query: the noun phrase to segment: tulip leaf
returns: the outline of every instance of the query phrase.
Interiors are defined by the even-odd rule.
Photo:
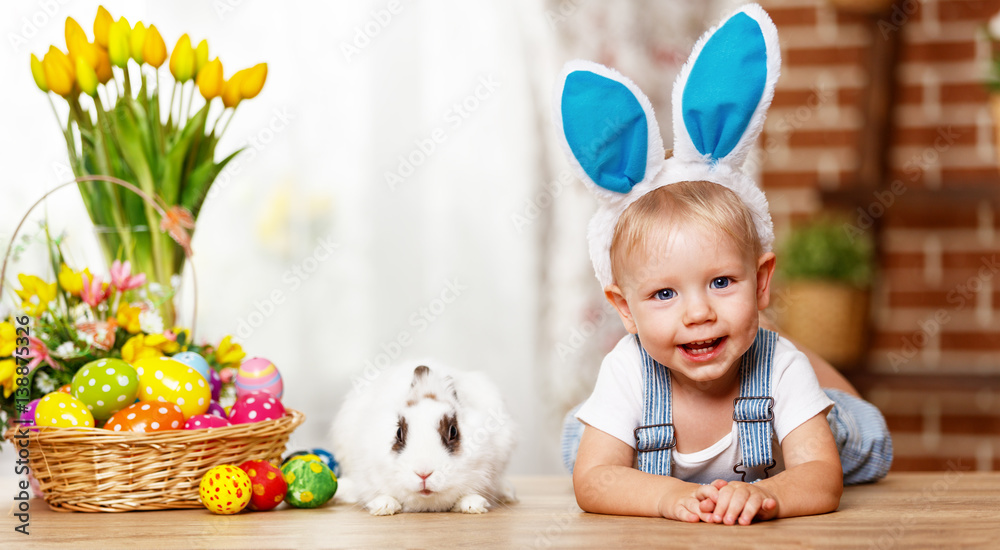
[[[192,153],[193,144],[197,138],[204,134],[204,129],[207,119],[209,105],[207,104],[190,118],[175,141],[169,144],[163,162],[163,169],[160,175],[160,192],[161,196],[167,204],[176,204],[184,186],[183,177],[188,170],[187,162]]]
[[[218,163],[207,162],[200,165],[191,172],[188,179],[188,184],[179,203],[197,217],[213,182],[231,160],[245,148],[240,148]]]

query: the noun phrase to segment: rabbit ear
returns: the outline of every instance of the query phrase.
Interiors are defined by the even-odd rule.
[[[566,153],[579,178],[590,185],[595,193],[608,200],[612,200],[630,192],[637,183],[651,180],[663,165],[664,148],[650,101],[631,81],[616,71],[593,62],[577,60],[566,63],[555,90],[554,118]]]
[[[762,129],[779,74],[781,61],[777,30],[769,17],[758,4],[748,4],[700,38],[678,76],[673,91],[674,155],[685,160],[727,164],[734,168],[740,168]]]

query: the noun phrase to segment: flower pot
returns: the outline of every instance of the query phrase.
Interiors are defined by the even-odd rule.
[[[811,280],[788,281],[775,304],[782,333],[798,344],[812,350],[841,370],[854,370],[863,359],[866,351],[869,325],[869,292],[838,282]]]

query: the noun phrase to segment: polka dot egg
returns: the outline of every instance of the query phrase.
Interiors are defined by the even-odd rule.
[[[247,394],[238,398],[231,408],[229,418],[233,424],[250,423],[277,419],[285,416],[285,410],[282,404],[272,395],[266,392],[260,391]]]
[[[231,425],[230,421],[224,418],[211,414],[202,414],[200,415],[195,415],[189,418],[184,425],[184,429],[188,430],[197,429],[202,429],[222,427]]]
[[[139,381],[137,372],[133,367],[124,361],[112,358],[95,360],[86,364],[74,375],[71,385],[72,395],[85,404],[96,420],[104,420],[134,402],[139,390]]]
[[[245,508],[249,502],[252,494],[250,479],[246,472],[236,466],[222,465],[210,469],[203,477],[200,483],[199,494],[201,502],[212,512],[218,514],[236,514]]]
[[[140,401],[129,406],[110,417],[104,427],[109,430],[118,431],[138,432],[142,433],[180,429],[184,426],[185,422],[184,416],[179,406],[173,403],[169,403],[150,401]]]
[[[286,501],[293,506],[300,508],[315,508],[321,506],[331,499],[336,492],[338,484],[336,476],[325,464],[313,455],[306,455],[293,458],[280,468],[288,485]]]
[[[166,357],[148,357],[136,361],[134,365],[139,377],[139,398],[142,400],[177,403],[186,418],[207,412],[211,398],[210,389],[207,381],[194,369],[184,364]]]
[[[95,427],[94,416],[80,400],[67,393],[61,392],[52,392],[42,397],[35,409],[35,424],[39,427]]]
[[[234,381],[237,398],[255,391],[264,391],[270,393],[280,400],[283,395],[283,384],[281,376],[275,365],[268,360],[263,358],[256,357],[244,361],[239,368]]]
[[[203,356],[197,353],[189,351],[186,351],[175,354],[170,358],[184,364],[192,368],[208,381],[211,374],[209,374],[210,366]]]

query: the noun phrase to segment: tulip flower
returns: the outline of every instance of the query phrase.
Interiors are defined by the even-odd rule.
[[[146,283],[146,278],[145,274],[131,275],[131,264],[128,260],[123,263],[116,259],[112,264],[110,271],[111,280],[113,286],[122,292],[140,287]]]
[[[131,54],[130,38],[131,28],[127,20],[123,16],[111,25],[108,36],[108,52],[111,63],[115,66],[122,68],[126,67]]]
[[[15,387],[15,378],[20,376],[15,377],[16,367],[16,361],[13,359],[7,359],[0,362],[0,385],[3,389],[3,397],[8,399],[13,392]]]
[[[102,48],[107,49],[109,45],[109,31],[114,20],[110,13],[102,6],[99,6],[93,27],[95,39],[95,43],[101,46]]]
[[[0,322],[0,357],[4,357],[11,356],[16,348],[17,333],[14,325],[8,322]]]
[[[49,50],[43,58],[42,63],[44,72],[45,80],[49,88],[54,92],[64,97],[68,97],[73,91],[73,87],[75,80],[75,72],[73,64],[65,53],[51,45]]]
[[[98,82],[98,78],[96,73],[92,67],[90,67],[83,57],[76,57],[75,70],[76,68],[76,80],[81,91],[92,97],[96,95]]]
[[[240,94],[241,84],[246,75],[245,69],[236,72],[223,84],[221,94],[224,106],[227,108],[235,108],[240,102],[242,98]]]
[[[49,88],[47,84],[42,63],[35,54],[31,54],[31,70],[32,76],[38,88],[44,92],[48,92]]]
[[[19,274],[18,279],[22,287],[20,290],[15,289],[16,294],[22,299],[22,309],[30,315],[36,317],[40,316],[42,312],[46,311],[49,303],[55,300],[56,296],[56,283],[48,284],[37,276],[31,275]]]
[[[72,17],[68,17],[65,26],[65,38],[70,59],[83,58],[92,69],[97,66],[98,58],[97,48],[92,44],[88,40],[85,32],[82,28]]]
[[[231,366],[238,367],[242,360],[246,355],[240,344],[231,342],[231,335],[226,335],[220,343],[215,352],[215,360],[221,366]]]
[[[167,54],[164,40],[155,25],[150,25],[146,32],[146,36],[143,47],[143,57],[146,63],[156,68],[160,67],[166,59]]]
[[[102,302],[107,299],[110,294],[107,283],[103,283],[100,277],[96,277],[83,276],[83,287],[81,293],[81,297],[91,308],[95,308]]]
[[[195,49],[195,70],[194,68],[195,75],[199,74],[203,67],[208,63],[209,49],[207,40],[202,39]]]
[[[83,276],[92,276],[88,268],[76,273],[66,264],[62,264],[60,271],[57,277],[60,286],[68,293],[73,296],[79,296],[83,287]]]
[[[139,316],[142,311],[141,307],[134,307],[127,303],[122,302],[119,307],[116,316],[117,325],[121,327],[131,334],[137,334],[141,331]]]
[[[223,68],[220,59],[216,58],[208,63],[199,71],[196,81],[201,94],[207,102],[220,95],[223,87]]]
[[[266,63],[260,63],[246,70],[245,76],[240,85],[240,96],[244,99],[252,99],[258,95],[263,87],[267,76],[267,67]]]
[[[191,45],[189,36],[185,33],[179,38],[171,55],[169,63],[169,68],[171,73],[177,82],[185,82],[193,78],[195,66],[195,52]]]
[[[147,34],[147,30],[144,24],[140,21],[135,24],[130,33],[130,51],[132,59],[141,65],[143,64],[144,56],[144,44]]]
[[[98,52],[98,65],[94,68],[99,82],[102,84],[106,84],[113,77],[112,66],[108,52],[102,48],[96,48]]]

